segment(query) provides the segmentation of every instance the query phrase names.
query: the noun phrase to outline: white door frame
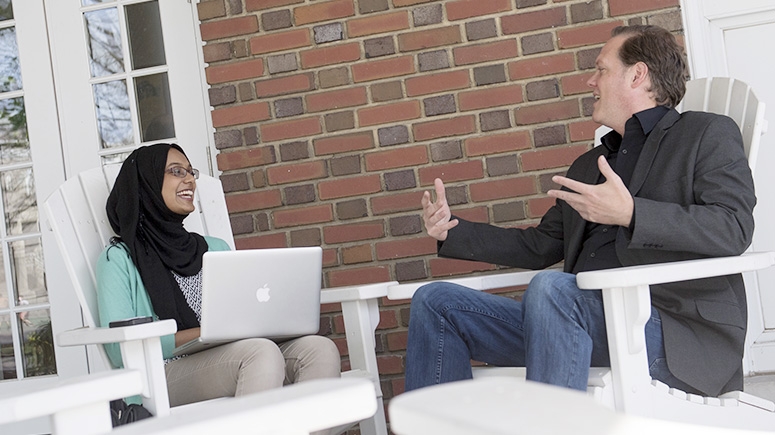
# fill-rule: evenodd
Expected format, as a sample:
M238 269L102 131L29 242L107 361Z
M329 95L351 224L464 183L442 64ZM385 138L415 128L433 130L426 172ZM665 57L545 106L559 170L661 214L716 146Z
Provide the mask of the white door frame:
M730 55L735 53L728 53L727 40L728 32L775 23L775 3L770 0L737 0L733 2L726 0L681 0L690 72L692 78L724 76L745 74L745 66L733 63L730 67ZM775 294L771 291L775 284L775 271L771 268L754 274L745 274L746 286L758 290L748 292L748 330L744 360L744 370L747 375L775 371ZM756 177L758 203L753 214L757 223L752 246L753 250L775 250L775 229L772 224L775 210L775 176L768 168L770 163L775 162L775 123L770 123L769 131L763 137ZM735 78L749 81L761 99L765 86L773 86L770 80L755 82L750 78L740 76ZM765 119L775 119L775 101L765 101ZM768 54L765 43L755 42L751 45L760 54ZM748 55L747 67L756 62L756 58Z

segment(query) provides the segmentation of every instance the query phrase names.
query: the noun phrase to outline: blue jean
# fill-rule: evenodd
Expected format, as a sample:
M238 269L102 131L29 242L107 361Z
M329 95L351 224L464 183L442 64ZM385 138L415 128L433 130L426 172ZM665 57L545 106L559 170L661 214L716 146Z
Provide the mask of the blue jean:
M458 285L441 282L422 286L412 298L407 348L405 391L439 383L472 378L471 359L495 366L526 367L527 379L585 391L590 367L610 366L601 291L579 290L575 275L556 271L544 271L535 276L525 292L521 302L510 298L472 290ZM652 308L652 315L646 326L646 343L651 376L676 388L689 387L672 376L667 369L660 317L656 309Z

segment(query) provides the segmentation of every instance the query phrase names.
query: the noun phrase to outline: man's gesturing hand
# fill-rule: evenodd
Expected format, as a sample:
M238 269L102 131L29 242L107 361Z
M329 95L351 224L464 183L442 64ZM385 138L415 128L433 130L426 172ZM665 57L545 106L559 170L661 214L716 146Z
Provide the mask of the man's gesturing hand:
M574 209L587 221L603 224L612 225L629 226L631 221L634 208L634 201L626 186L609 165L604 156L599 156L598 161L599 168L606 181L597 185L589 185L561 176L553 176L552 181L573 191L551 190L547 192L549 196L566 201Z
M444 183L437 177L434 181L436 196L436 201L432 203L430 192L425 191L422 198L424 224L428 235L439 241L447 240L448 230L454 227L460 222L456 219L450 221L451 215L449 206L446 199Z

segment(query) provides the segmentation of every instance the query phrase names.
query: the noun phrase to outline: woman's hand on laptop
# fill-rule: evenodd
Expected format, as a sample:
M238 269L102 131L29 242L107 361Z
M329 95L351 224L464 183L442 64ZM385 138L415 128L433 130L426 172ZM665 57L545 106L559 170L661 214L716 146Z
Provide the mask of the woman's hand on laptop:
M200 328L199 327L195 328L192 328L176 332L175 335L175 346L177 347L190 341L196 339L200 336Z

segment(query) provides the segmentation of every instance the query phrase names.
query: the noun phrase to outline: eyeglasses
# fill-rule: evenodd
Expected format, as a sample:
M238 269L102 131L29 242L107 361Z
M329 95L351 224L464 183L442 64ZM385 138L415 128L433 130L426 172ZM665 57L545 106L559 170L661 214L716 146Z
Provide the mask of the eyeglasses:
M186 178L187 175L190 174L197 180L199 176L199 169L187 169L181 166L173 166L173 167L166 169L164 173L169 173L178 178Z

